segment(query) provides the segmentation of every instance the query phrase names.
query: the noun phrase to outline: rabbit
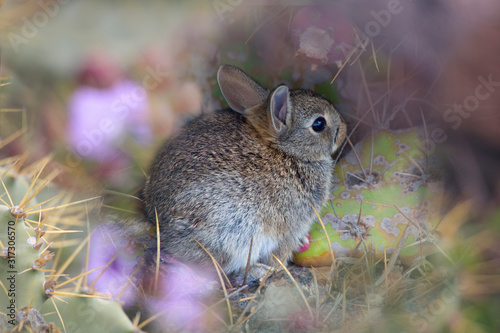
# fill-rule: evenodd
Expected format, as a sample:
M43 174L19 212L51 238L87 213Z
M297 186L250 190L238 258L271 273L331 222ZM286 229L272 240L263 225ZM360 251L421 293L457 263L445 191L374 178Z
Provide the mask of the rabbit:
M307 244L309 231L315 215L313 208L319 209L329 195L334 164L332 156L346 138L346 123L329 100L311 91L290 89L284 84L269 92L236 66L222 65L217 72L218 84L230 108L202 115L185 125L176 136L166 142L157 154L142 193L144 211L148 220L154 224L159 223L162 250L185 263L214 268L208 250L227 274L241 272L246 268L250 250L250 265L273 263L273 254L285 262L291 258L292 253Z

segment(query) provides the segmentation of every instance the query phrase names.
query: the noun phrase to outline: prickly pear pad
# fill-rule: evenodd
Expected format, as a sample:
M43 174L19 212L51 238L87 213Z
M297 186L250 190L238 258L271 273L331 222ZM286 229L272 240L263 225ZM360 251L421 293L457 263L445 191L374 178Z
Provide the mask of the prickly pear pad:
M0 202L0 240L3 246L0 261L0 281L5 284L8 293L0 292L0 306L6 310L12 303L17 311L27 306L38 307L47 299L44 289L44 272L34 268L39 257L41 249L37 244L37 236L35 230L25 223L22 210L16 208L30 188L24 177L2 176L3 184L0 188L0 196L11 202L11 208ZM37 204L33 198L27 205ZM6 191L8 188L8 196Z
M425 130L413 129L402 132L394 132L382 131L369 136L355 146L355 152L351 151L336 167L330 201L322 207L320 215L328 235L329 244L319 221L315 222L311 229L311 245L309 250L295 254L294 259L297 264L322 266L331 264L330 246L336 257L353 256L360 256L367 252L372 253L379 257L392 254L402 240L399 257L405 260L412 260L428 251L430 244L423 244L439 221L439 203L442 193L442 187L438 158L425 151Z
M123 310L119 303L111 300L93 297L83 297L88 295L82 295L82 297L75 296L69 297L61 297L61 301L55 301L60 312L62 318L64 318L64 326L59 317L53 302L47 301L42 307L41 312L47 314L44 318L48 321L53 321L57 327L65 327L66 332L133 332L134 326Z
M126 315L119 302L108 300L109 296L101 294L86 285L82 286L81 283L87 274L93 272L87 270L80 274L74 272L72 268L67 269L75 259L70 253L67 259L62 259L56 263L64 249L76 254L86 245L89 237L81 231L85 225L82 217L88 217L89 206L80 205L89 202L97 198L71 201L72 194L62 190L50 182L50 175L43 179L42 172L50 159L46 158L27 168L30 172L15 164L0 169L0 307L5 310L0 310L0 331L39 332L60 332L66 327L66 331L76 332L81 326L87 332L89 314L94 315L94 331L125 332L132 332L134 326ZM80 241L76 249L64 244L71 239ZM55 248L59 257L53 260ZM85 310L86 316L78 318ZM41 310L50 307L51 312ZM57 322L57 327L53 324L49 320ZM76 322L78 326L70 326ZM56 318L49 317L52 313ZM70 238L67 234L75 235Z

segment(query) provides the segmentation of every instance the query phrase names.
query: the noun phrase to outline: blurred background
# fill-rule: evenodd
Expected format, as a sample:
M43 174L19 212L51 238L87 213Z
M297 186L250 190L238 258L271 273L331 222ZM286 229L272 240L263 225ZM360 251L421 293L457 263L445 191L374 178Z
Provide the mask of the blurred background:
M445 209L451 209L460 201L471 202L470 208L460 218L460 242L475 255L465 264L460 312L447 319L447 330L478 332L500 327L497 314L500 309L500 250L498 246L500 186L500 61L500 2L493 0L450 0L256 1L234 0L178 1L116 1L29 0L25 1L0 1L1 54L0 71L0 159L29 153L26 158L33 161L48 155L53 157L49 168L63 170L56 180L60 186L84 192L104 193L106 206L131 217L130 197L137 197L156 149L188 120L202 113L227 106L217 86L216 73L219 66L226 63L239 66L267 88L283 82L294 88L312 89L333 101L349 123L351 139L354 143L374 129L400 129L425 126L430 134L426 139L429 150L439 151L447 162L449 204ZM432 308L427 308L432 314L415 317L415 331L433 319Z
M295 88L315 89L335 102L348 120L357 125L355 133L361 136L370 128L397 128L416 126L424 119L431 124L441 123L431 144L449 143L469 135L471 141L483 140L498 147L498 119L495 108L498 68L494 56L498 41L496 22L498 7L495 1L482 0L477 6L465 1L378 1L284 2L276 1L246 2L242 0L186 1L181 4L173 1L150 1L140 4L133 1L44 1L5 2L1 10L2 40L2 83L9 85L2 92L2 137L7 137L20 129L29 132L22 139L5 146L6 156L30 149L32 158L52 153L61 165L110 186L130 191L142 181L135 167L146 169L157 144L173 134L186 120L204 112L226 106L216 85L215 74L220 64L228 63L240 66L267 87L284 82ZM457 185L473 196L480 197L495 190L494 174L482 179L479 171L475 181L460 180ZM475 89L486 81L487 87Z

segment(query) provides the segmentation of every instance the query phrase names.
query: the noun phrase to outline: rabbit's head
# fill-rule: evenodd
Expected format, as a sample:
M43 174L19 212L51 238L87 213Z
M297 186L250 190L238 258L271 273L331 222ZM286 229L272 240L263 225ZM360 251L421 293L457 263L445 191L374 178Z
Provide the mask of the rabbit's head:
M218 77L219 86L226 100L232 109L243 114L265 141L289 155L293 156L302 160L317 161L328 159L339 147L343 142L346 136L346 126L344 120L332 104L325 98L313 92L306 90L290 90L286 85L281 85L270 92L261 86L240 69L228 65L224 65L219 68Z

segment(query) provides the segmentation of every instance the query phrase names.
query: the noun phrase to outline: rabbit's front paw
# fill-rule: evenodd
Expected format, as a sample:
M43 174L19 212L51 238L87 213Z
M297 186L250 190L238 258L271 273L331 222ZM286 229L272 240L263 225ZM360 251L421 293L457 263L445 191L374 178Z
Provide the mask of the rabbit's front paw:
M256 263L248 268L248 272L243 271L238 273L232 274L230 278L233 285L243 285L244 283L250 286L257 286L262 283L263 283L265 278L270 276L277 268L260 263ZM244 278L246 274L246 279Z
M309 234L306 236L305 236L300 240L302 245L300 247L297 251L298 252L303 252L309 249L310 245L310 238L311 238Z

